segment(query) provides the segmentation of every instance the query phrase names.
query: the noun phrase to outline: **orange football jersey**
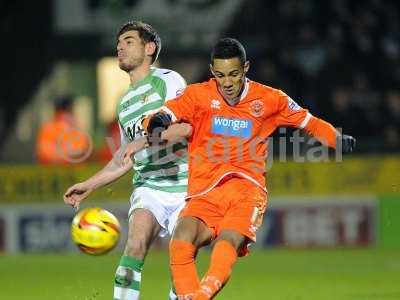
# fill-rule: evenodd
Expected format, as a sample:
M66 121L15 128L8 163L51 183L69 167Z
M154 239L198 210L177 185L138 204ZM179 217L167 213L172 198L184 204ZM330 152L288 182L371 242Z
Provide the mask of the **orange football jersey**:
M313 117L307 110L302 108L293 100L281 91L247 79L242 93L240 102L234 106L230 106L219 92L215 80L211 79L206 82L189 85L181 96L165 103L163 110L171 115L174 121L181 121L190 123L194 129L189 141L189 169L188 198L206 193L214 187L227 175L239 176L247 179L266 191L265 179L267 148L267 138L280 126L287 126L301 128L305 128ZM329 140L327 135L336 136L335 129L329 124L328 133L321 134Z

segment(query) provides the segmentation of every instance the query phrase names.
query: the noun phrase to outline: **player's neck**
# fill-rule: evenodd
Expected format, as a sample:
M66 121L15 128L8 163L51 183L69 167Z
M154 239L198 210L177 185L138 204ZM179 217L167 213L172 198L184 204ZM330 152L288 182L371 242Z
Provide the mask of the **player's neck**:
M231 99L228 99L224 97L224 99L230 106L234 106L238 103L240 102L240 95L236 97Z
M145 64L143 64L128 72L130 73L129 74L130 78L130 82L132 86L136 84L142 80L150 73L151 69L151 65Z
M240 102L243 92L245 84L243 84L238 95L235 97L231 99L229 99L223 96L224 100L231 106L234 106ZM220 89L220 94L223 95L222 91Z

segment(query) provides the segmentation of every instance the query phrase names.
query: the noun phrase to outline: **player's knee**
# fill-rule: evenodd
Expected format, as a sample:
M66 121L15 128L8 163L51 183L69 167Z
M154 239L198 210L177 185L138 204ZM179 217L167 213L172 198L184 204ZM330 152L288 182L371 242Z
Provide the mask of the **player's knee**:
M231 231L225 231L221 232L217 239L217 241L219 241L223 240L228 242L237 250L241 248L242 246L246 241L246 237L238 233Z
M194 244L197 248L208 244L212 237L212 233L201 221L191 217L184 217L179 219L174 231L172 239L175 240L185 241Z
M188 242L193 243L196 237L196 231L191 228L191 226L185 226L185 223L183 222L179 222L178 220L178 223L174 230L172 239L175 240L185 241Z
M177 240L189 242L193 243L195 236L190 231L186 230L180 226L177 226L174 231L172 240Z
M145 257L147 253L148 249L148 244L145 238L137 238L128 240L126 248L126 251L125 251L128 256L131 256L137 259L143 260Z

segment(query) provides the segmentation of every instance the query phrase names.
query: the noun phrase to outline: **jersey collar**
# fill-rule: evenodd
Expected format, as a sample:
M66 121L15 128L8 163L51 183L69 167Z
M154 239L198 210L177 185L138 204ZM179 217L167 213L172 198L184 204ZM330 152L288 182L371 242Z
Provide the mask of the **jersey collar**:
M240 97L240 101L239 102L243 100L247 95L249 90L249 83L250 81L246 76L244 84L244 88L243 89Z

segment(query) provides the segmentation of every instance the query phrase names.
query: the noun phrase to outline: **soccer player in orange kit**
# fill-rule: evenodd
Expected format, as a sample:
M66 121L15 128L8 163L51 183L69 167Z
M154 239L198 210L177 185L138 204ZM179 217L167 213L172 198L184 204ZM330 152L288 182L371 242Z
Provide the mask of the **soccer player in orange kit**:
M165 103L161 110L148 119L147 127L149 143L168 141L180 134L188 138L189 164L188 201L180 216L170 243L170 262L174 283L179 299L212 299L221 289L230 277L232 268L238 257L248 254L248 244L256 241L256 230L261 224L267 201L265 178L267 146L266 140L274 132L277 127L286 126L301 128L327 146L333 148L341 146L343 152L352 152L355 145L355 139L347 135L342 135L330 124L312 115L281 91L250 80L246 77L249 67L244 48L240 42L231 38L225 38L218 41L212 50L210 70L214 77L206 82L189 85L182 95ZM214 241L209 269L201 280L196 272L195 259L198 249ZM174 126L169 126L177 122L188 123L187 129L174 134ZM126 149L125 157L129 157L133 152L137 151L137 146L133 144Z

